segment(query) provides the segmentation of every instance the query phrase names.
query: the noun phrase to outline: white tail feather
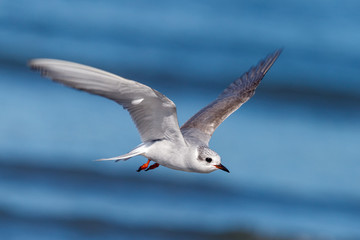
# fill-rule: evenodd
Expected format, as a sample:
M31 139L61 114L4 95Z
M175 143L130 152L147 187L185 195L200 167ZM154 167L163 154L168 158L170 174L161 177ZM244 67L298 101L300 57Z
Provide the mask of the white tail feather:
M126 154L115 157L110 158L106 158L95 160L98 161L112 161L127 160L132 157L146 153L148 148L153 144L153 142L149 142L147 143L143 143L139 145L134 149L128 153Z

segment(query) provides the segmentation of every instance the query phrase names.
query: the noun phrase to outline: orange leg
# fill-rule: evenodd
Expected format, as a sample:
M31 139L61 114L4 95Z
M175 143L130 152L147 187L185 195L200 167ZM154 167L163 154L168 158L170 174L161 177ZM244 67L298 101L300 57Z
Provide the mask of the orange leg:
M138 170L136 171L139 172L147 168L148 168L149 164L151 160L149 158L147 162L147 163L144 164L140 166Z
M154 164L150 166L150 167L145 170L146 171L154 169L160 166L159 165L158 163L154 163Z

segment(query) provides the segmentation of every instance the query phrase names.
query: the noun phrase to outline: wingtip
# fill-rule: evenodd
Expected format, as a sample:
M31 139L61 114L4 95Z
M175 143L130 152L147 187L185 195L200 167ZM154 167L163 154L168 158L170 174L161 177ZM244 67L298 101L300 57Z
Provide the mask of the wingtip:
M31 59L27 61L27 65L31 70L40 71L41 69L41 65L40 67L39 61L40 63L42 59L40 59L34 58L36 59Z
M277 49L272 53L267 56L269 57L271 56L276 60L283 51L284 48L282 47Z
M43 68L45 66L47 66L57 64L64 64L68 62L64 60L63 60L47 58L35 58L27 61L27 66L28 66L33 69L37 70Z
M265 75L278 58L281 53L282 53L283 49L284 48L279 48L270 54L260 62L257 66L263 68L262 73L263 71L263 75Z
M30 69L34 69L35 65L34 63L36 59L32 59L28 60L26 64Z
M277 49L276 48L275 52L279 52L279 55L284 49L284 47L281 47Z

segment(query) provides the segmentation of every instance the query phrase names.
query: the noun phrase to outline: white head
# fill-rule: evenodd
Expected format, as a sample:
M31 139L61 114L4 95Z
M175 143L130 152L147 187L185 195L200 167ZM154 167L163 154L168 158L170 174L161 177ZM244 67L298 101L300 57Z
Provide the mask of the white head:
M229 172L229 171L226 167L221 164L221 157L215 152L206 146L200 146L196 149L198 150L198 155L196 161L196 168L198 172L207 173L212 172L218 169L220 169L224 171Z

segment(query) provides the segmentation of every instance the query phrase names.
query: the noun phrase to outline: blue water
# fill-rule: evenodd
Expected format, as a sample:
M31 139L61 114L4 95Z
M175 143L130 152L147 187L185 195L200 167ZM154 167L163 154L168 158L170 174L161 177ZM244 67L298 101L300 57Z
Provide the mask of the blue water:
M55 0L51 1L0 1L0 239L101 239L130 238L134 239L203 238L231 231L248 231L270 236L316 239L360 239L360 234L360 154L359 149L360 121L360 45L358 1L225 1L183 1L176 3L165 1L104 1L100 2ZM223 163L232 173L217 172L205 175L180 172L164 168L142 173L134 171L147 159L139 157L120 163L99 163L92 160L123 154L141 142L129 115L116 104L106 99L68 89L43 79L26 68L26 61L31 58L46 57L65 59L93 65L152 86L176 102L180 124L185 121L214 98L228 84L267 54L279 47L284 47L283 53L268 74L254 97L217 129L209 145L222 156Z

